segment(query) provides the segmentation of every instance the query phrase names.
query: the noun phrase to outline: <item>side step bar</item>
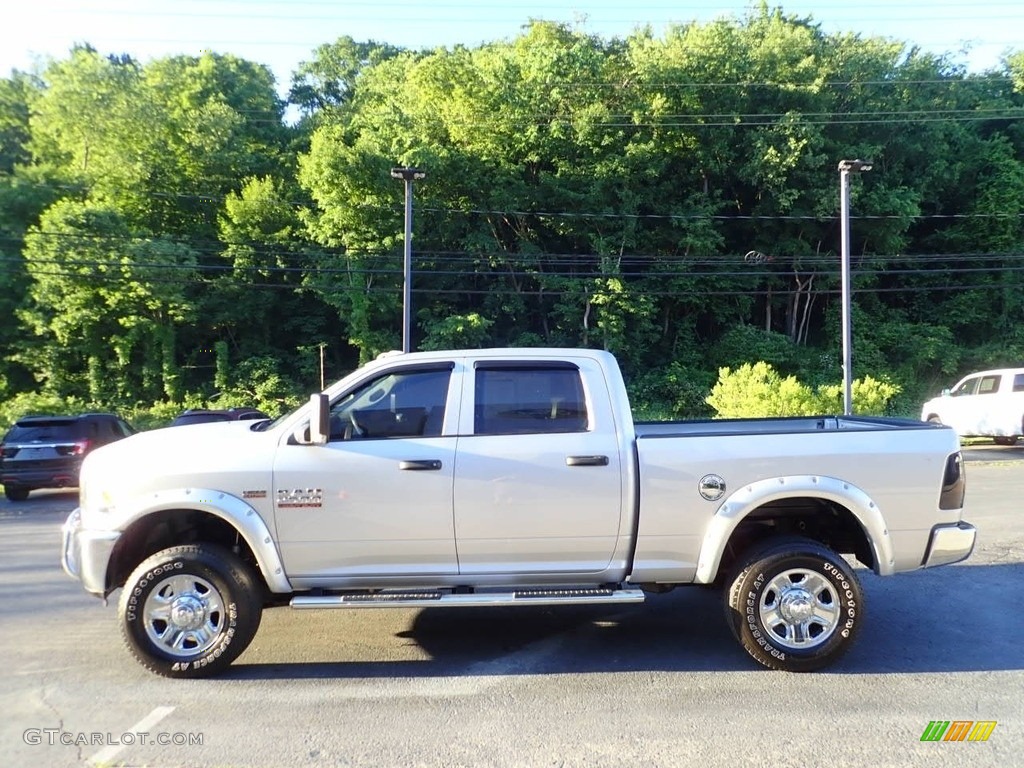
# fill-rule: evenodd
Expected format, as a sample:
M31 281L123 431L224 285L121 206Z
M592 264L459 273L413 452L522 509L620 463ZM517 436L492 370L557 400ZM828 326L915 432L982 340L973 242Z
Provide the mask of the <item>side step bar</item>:
M526 589L507 592L495 592L459 593L440 591L386 591L363 594L347 594L301 595L291 598L290 607L297 609L440 607L454 607L622 603L638 603L644 601L645 595L640 589L598 588L548 588Z

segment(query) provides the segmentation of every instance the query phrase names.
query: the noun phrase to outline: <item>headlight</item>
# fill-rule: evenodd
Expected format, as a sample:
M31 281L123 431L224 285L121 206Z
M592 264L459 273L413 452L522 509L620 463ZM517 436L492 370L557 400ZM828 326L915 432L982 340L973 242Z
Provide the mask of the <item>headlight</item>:
M80 508L82 509L83 517L88 518L98 514L105 515L113 511L115 505L113 494L106 488L104 483L83 477L80 479L79 494Z

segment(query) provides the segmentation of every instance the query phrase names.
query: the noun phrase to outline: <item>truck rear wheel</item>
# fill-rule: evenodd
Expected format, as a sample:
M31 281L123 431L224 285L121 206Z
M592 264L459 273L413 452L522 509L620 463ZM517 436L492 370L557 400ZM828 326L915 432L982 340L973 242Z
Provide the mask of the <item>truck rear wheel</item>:
M244 651L255 635L260 623L262 611L262 591L250 568L232 553L219 547L204 544L174 547L158 552L139 565L125 583L119 603L119 616L123 638L130 652L147 669L162 676L180 678L206 677L219 673Z
M854 570L842 557L815 541L800 537L786 537L769 542L745 559L733 578L726 597L726 613L730 628L746 651L762 665L774 669L797 672L812 671L828 666L846 652L856 636L863 617L863 594Z

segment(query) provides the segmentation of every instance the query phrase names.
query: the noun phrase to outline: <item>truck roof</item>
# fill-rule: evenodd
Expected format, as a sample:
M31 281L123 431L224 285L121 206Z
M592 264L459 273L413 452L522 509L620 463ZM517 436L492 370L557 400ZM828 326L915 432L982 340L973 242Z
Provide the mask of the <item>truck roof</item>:
M607 351L590 348L528 347L503 347L497 348L420 351L407 353L395 350L382 353L376 357L375 361L403 358L412 361L416 360L458 357L464 356L479 357L537 357L541 358L583 356L596 357L610 355Z

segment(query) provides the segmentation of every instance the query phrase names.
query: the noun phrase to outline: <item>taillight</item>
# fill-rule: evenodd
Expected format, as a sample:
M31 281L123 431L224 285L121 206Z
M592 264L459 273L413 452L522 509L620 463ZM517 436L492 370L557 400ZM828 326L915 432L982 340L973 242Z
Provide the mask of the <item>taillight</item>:
M944 510L949 509L960 509L963 505L966 488L966 478L961 453L957 452L947 458L943 480L943 484L939 502L939 508Z
M56 450L60 455L67 456L78 456L83 455L89 450L90 442L87 438L71 444L56 446Z

